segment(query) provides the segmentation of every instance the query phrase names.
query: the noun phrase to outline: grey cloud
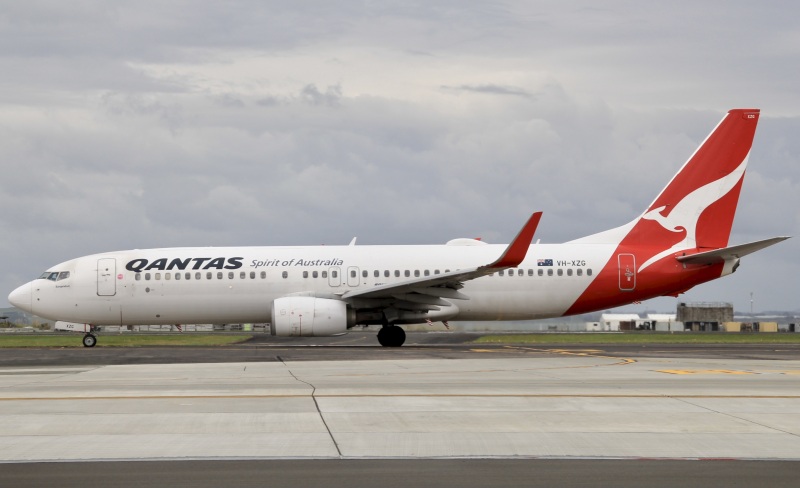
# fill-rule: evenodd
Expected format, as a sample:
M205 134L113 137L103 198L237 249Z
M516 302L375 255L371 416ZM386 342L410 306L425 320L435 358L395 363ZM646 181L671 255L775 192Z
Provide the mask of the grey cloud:
M301 92L302 99L311 104L316 105L326 105L333 106L338 105L342 96L341 86L329 86L324 93L320 92L314 84L309 84L304 87Z
M527 2L389 2L364 6L360 3L233 2L189 7L179 2L144 2L128 5L88 2L14 2L6 11L0 35L0 95L1 225L11 237L0 243L0 251L9 261L0 275L0 288L9 290L56 262L104 250L184 245L346 244L356 234L360 243L433 243L479 235L491 242L508 242L532 210L545 211L537 237L544 242L562 242L624 223L642 211L729 108L742 103L764 108L731 241L741 242L782 234L800 234L799 99L795 86L799 44L790 13L741 2L652 6L611 1L602 11L578 0L548 7ZM681 300L732 299L740 309L754 290L763 308L797 308L793 290L798 288L797 244L792 240L746 259L736 275L688 292ZM651 302L663 310L675 306L672 298ZM255 68L245 64L254 57L262 61Z
M513 87L487 84L485 85L463 85L454 87L446 86L440 87L444 90L451 91L460 91L496 95L503 95L518 96L526 98L530 98L532 95L523 89L517 87Z

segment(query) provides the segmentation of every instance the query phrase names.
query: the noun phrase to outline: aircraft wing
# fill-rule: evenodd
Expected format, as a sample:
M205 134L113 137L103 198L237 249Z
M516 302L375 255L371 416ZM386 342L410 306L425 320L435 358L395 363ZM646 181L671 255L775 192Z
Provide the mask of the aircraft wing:
M746 255L760 250L790 238L789 236L781 236L740 245L723 248L689 255L679 256L676 259L680 262L687 264L714 264L726 261L726 260L740 258Z
M529 219L500 257L493 262L482 266L457 270L435 275L417 278L400 282L381 285L366 289L348 291L342 295L342 299L351 302L358 300L383 301L388 305L417 310L437 310L439 306L446 306L450 305L444 298L464 300L470 298L457 290L463 287L463 282L485 276L501 270L518 266L524 260L543 212L535 212Z

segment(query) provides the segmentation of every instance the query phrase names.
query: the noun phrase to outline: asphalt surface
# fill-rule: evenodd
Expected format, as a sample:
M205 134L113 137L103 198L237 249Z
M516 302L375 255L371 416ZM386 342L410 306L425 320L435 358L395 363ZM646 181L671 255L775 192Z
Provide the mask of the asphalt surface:
M483 334L455 332L408 333L406 344L399 348L384 348L378 345L374 332L355 331L339 337L289 338L258 334L248 342L228 346L206 347L172 347L168 346L128 348L102 347L103 335L98 336L98 348L0 348L0 367L149 364L252 362L426 359L457 359L487 357L533 357L551 354L555 351L590 351L594 354L618 357L674 357L783 360L800 359L800 344L724 344L682 345L570 344L514 345L478 344L472 342ZM75 334L76 345L80 344L80 334Z
M411 487L460 488L483 487L617 487L681 488L748 487L797 487L798 466L795 462L772 461L744 461L736 462L721 460L690 461L644 460L502 460L476 459L449 460L380 460L197 461L0 464L0 479L7 487L61 487L112 486L116 488L173 487L314 487L337 488L372 487L390 488Z

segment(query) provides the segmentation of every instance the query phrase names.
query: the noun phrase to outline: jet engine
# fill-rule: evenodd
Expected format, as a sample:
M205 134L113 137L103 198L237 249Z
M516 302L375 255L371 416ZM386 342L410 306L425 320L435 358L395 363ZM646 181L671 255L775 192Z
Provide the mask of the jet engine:
M276 336L331 336L345 333L348 327L355 324L355 310L347 310L347 304L340 300L301 296L290 296L277 299L272 303L271 324L271 335Z

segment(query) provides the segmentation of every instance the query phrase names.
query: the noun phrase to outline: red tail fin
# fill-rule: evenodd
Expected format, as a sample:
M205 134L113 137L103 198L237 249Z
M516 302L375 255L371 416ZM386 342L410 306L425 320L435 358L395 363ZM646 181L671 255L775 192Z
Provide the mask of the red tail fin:
M628 243L651 244L669 250L664 253L693 248L718 248L727 246L750 149L752 144L759 115L759 109L733 109L728 113L644 213L625 239ZM645 263L642 267L660 258L663 253L659 253Z
M616 248L598 275L564 315L575 314L662 295L675 295L695 285L718 277L725 272L726 260L717 259L712 266L705 263L692 265L690 258L683 259L684 266L675 258L699 253L719 259L722 255L707 253L727 246L750 150L759 116L759 109L733 109L727 114L642 215L626 225L575 241L617 243Z

